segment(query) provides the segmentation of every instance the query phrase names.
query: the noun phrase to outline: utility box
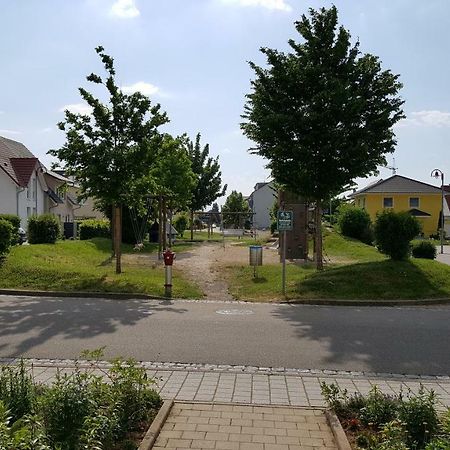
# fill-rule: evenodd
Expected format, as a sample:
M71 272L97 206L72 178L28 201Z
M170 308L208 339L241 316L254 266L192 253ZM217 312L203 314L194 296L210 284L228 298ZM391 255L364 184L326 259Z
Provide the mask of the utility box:
M64 222L63 227L63 234L65 239L76 239L77 235L77 222Z
M308 221L308 208L306 202L299 196L289 192L284 191L280 191L278 195L278 207L285 210L292 211L293 215L293 230L285 232L286 238L286 259L307 259L308 255L308 231L307 227ZM282 248L284 231L283 233L279 233L280 245L280 249Z

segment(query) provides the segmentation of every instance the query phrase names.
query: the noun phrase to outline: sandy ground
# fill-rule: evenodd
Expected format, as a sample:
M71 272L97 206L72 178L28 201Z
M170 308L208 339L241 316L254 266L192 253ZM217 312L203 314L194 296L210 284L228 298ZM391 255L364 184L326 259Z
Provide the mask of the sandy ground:
M224 273L225 267L232 265L249 265L249 247L246 245L239 245L239 242L235 240L226 240L224 246L223 242L206 242L194 244L189 250L177 254L174 264L175 271L181 271L187 279L197 284L203 292L207 300L227 300L232 301L233 299L229 292L228 285L224 278ZM154 268L162 263L158 258L157 253L147 254L137 252L133 254L125 254L122 256L124 266L136 266ZM268 244L263 247L263 264L276 264L279 260L277 249Z
M179 254L176 261L177 268L181 269L187 278L198 284L203 291L207 300L233 300L228 289L228 285L224 279L223 272L225 267L231 265L245 265L249 263L249 250L247 246L242 246L227 242L224 247L222 243L206 243L195 246L187 252ZM272 249L264 248L263 253L263 264L272 264L279 261L277 251Z

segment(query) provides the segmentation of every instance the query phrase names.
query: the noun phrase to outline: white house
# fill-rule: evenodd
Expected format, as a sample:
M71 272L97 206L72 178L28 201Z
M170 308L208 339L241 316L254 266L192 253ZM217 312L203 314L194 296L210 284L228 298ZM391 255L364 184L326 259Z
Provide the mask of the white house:
M269 229L271 222L270 212L277 197L277 191L275 190L273 182L256 183L253 191L248 198L249 205L253 213L253 226L257 229Z
M4 137L0 137L0 213L15 214L19 216L21 220L21 227L26 229L28 217L35 214L43 214L45 211L45 201L47 188L41 165L38 160L23 144Z

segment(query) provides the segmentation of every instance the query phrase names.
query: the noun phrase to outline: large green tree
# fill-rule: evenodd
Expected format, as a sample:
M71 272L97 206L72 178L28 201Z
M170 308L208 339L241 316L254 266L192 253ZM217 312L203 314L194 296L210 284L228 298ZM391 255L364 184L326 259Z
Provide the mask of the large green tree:
M350 33L338 23L338 11L334 6L329 9L310 10L309 16L303 15L295 27L301 38L300 43L290 39L291 52L287 53L267 48L260 49L267 59L267 66L261 67L251 62L250 66L255 71L255 78L252 82L252 93L248 93L241 126L245 134L257 144L250 151L266 158L275 180L287 189L302 196L308 201L316 204L316 231L317 267L322 269L321 209L323 204L338 193L356 177L366 177L377 172L377 167L386 164L385 154L393 152L396 142L392 126L404 116L402 110L403 100L397 95L402 86L397 75L388 70L382 70L380 59L370 54L361 54L358 41L352 45Z
M247 199L246 201L241 193L233 190L226 200L222 208L222 218L224 227L230 227L238 229L240 228L244 228L246 222L251 219L251 210L248 204Z
M191 166L196 178L197 183L192 192L191 199L188 205L191 212L191 240L193 240L193 216L195 211L199 211L212 203L218 198L226 194L227 185L222 186L222 176L218 157L214 158L209 156L209 143L202 147L201 142L201 135L198 133L194 142L186 137L186 150L191 162Z
M126 205L139 209L143 208L146 194L154 192L157 182L151 175L151 169L161 155L164 136L157 129L168 121L167 115L162 112L159 104L152 105L150 99L139 92L128 95L122 92L116 82L113 58L106 54L100 45L96 50L104 66L106 73L105 78L93 73L87 77L88 81L106 88L107 100L103 102L85 89L79 88L80 96L91 108L91 114L79 114L66 110L65 119L59 124L59 128L66 133L66 143L60 148L48 152L64 163L65 171L76 178L81 188L81 197L94 197L102 205L111 205L114 212L113 217L115 236L116 272L121 273L121 253L120 249L121 235L121 205Z

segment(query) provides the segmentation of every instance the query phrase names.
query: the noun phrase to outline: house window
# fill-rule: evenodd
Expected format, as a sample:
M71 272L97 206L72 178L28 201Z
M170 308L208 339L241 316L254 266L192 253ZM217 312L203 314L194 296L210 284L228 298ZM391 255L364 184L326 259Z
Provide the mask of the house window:
M64 186L62 186L57 188L57 193L58 197L62 199L63 200L65 199L66 191L66 190Z
M417 197L413 197L409 198L409 204L410 208L418 208L419 206L419 198Z
M383 207L386 208L392 208L393 206L393 198L391 197L384 197L383 200Z
M32 187L32 196L33 200L35 200L37 196L37 177L35 177L33 178Z
M27 217L30 217L31 215L31 210L32 212L31 207L27 207Z

